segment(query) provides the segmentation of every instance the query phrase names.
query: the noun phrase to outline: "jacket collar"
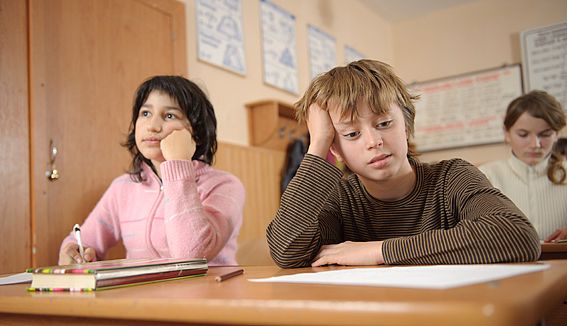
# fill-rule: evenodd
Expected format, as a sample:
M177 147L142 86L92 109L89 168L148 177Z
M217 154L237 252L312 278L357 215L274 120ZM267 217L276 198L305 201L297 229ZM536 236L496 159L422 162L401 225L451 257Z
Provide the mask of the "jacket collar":
M533 166L528 165L519 159L512 153L508 160L509 165L515 174L519 176L523 181L527 181L530 176L534 177L545 176L547 175L547 168L549 159L549 155L543 160L537 164Z

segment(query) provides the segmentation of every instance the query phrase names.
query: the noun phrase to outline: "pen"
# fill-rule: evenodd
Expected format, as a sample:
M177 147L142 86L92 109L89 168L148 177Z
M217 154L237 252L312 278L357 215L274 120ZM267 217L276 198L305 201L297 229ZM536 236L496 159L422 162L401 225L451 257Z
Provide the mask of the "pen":
M217 282L221 282L236 276L243 274L244 270L242 269L238 269L231 272L215 277L215 279Z
M79 226L78 224L75 224L73 228L74 235L77 241L79 247L79 251L81 259L85 262L84 255L84 248L82 244L80 227Z

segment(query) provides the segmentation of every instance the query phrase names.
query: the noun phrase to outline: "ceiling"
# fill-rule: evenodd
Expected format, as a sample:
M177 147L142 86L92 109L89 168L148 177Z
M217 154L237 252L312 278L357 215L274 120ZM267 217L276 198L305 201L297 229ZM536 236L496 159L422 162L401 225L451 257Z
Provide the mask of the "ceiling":
M467 3L478 1L479 0L359 0L362 2L389 22L395 22L418 17L435 11L442 10Z

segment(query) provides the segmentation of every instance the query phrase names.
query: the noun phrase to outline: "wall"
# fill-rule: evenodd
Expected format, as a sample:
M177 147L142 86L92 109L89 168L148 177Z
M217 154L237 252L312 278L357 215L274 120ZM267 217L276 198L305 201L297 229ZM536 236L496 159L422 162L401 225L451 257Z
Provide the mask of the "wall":
M260 15L260 0L242 0L243 27L244 31L247 73L244 77L204 62L197 59L197 49L195 13L196 5L194 0L185 0L187 23L187 45L189 77L205 87L217 112L218 126L218 137L220 141L244 145L248 145L248 127L246 103L266 99L277 99L291 104L298 100L299 95L291 94L264 84L263 79ZM383 19L369 10L361 3L357 1L327 0L281 0L272 2L296 16L296 35L300 93L304 92L310 80L309 71L307 37L307 25L311 24L334 36L337 42L337 58L339 64L344 62L343 48L346 43L368 56L388 62L393 60L392 53L391 26Z
M432 13L419 18L397 23L392 26L393 54L394 59L393 64L400 76L407 82L421 81L459 74L494 67L501 65L521 62L520 39L520 31L553 24L567 20L567 0L481 0ZM424 153L420 160L429 161L455 157L461 157L477 164L491 160L504 158L509 155L509 149L503 144L498 144Z
M312 24L322 29L336 38L338 63L343 64L343 47L345 42L372 58L390 63L406 82L421 81L455 75L521 61L519 33L524 30L556 23L567 19L567 0L481 0L430 13L421 17L394 23L390 23L358 1L324 0L273 0L273 2L296 16L297 49L299 72L300 94L307 88L310 79L309 72L307 37L307 24ZM295 102L299 96L263 84L260 21L260 0L242 0L247 72L245 77L198 60L194 0L182 0L186 5L189 76L206 88L217 112L219 141L248 145L248 124L245 104L262 99L276 99L289 103ZM476 164L506 157L510 152L504 144L493 144L425 153L420 157L424 162L460 156Z

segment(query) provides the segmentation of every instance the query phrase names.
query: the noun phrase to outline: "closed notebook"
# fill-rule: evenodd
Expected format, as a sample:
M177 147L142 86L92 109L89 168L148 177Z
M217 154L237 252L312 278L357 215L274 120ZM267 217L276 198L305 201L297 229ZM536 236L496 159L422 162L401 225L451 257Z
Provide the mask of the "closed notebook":
M124 259L99 261L80 264L54 266L38 268L30 268L26 271L32 273L32 283L28 291L90 291L175 279L196 276L204 276L208 270L207 259L181 259L159 258L157 259Z

